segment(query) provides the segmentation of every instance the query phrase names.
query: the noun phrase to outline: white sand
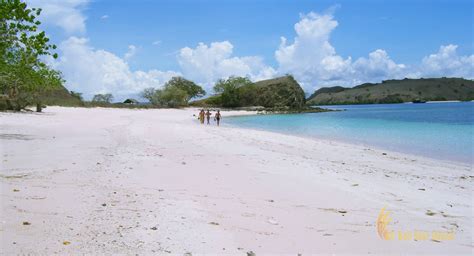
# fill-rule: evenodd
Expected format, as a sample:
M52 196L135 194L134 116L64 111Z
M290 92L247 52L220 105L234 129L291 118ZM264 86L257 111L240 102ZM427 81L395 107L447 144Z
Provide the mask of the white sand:
M192 116L194 110L157 110L93 109L48 107L43 114L28 113L24 114L0 113L1 254L41 254L118 253L131 254L174 253L241 253L252 251L261 253L345 253L408 253L473 254L473 179L472 166L322 140L313 140L267 132L225 127L203 126ZM395 231L455 231L455 239L451 241L386 241L379 238L375 224L380 210L385 205L394 221L388 226ZM230 113L223 112L223 123ZM435 212L433 216L426 215L427 211ZM22 225L26 221L32 225Z

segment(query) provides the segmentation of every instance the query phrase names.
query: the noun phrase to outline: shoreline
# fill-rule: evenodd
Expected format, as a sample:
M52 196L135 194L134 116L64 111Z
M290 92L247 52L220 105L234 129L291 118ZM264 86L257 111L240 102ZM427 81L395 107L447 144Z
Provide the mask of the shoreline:
M415 153L407 152L400 150L386 148L376 145L360 143L347 141L340 139L336 139L322 138L314 136L301 134L295 134L276 131L267 130L262 128L246 127L241 127L238 125L230 124L225 125L226 126L238 129L258 131L281 135L289 136L293 136L302 139L312 140L319 141L323 141L327 143L339 143L348 146L353 146L359 148L371 148L378 151L383 152L403 155L406 157L422 158L428 161L443 162L453 164L453 165L472 166L472 163L459 160L447 159L449 158L441 159L437 158ZM246 116L244 115L230 116L233 117Z
M48 107L45 114L22 115L0 113L4 122L0 127L2 150L1 182L2 218L0 229L2 252L6 254L51 253L69 254L86 253L96 254L107 253L165 253L178 254L189 253L242 254L251 251L258 253L369 253L382 254L389 250L395 253L448 253L469 254L472 250L472 167L367 147L315 139L310 140L291 135L232 127L204 127L198 123L193 109L126 110L122 109ZM390 227L395 230L455 231L456 239L452 241L383 241L377 234L376 221L381 207L387 207L395 221ZM230 114L244 114L224 111L224 118Z

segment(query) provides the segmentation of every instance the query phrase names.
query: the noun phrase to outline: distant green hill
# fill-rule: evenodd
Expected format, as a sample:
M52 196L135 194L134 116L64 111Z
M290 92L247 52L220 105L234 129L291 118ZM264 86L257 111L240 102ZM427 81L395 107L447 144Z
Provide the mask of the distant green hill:
M67 106L83 106L84 104L85 103L78 98L73 96L65 87L62 86L42 93L42 104L46 105Z
M352 88L339 87L341 86L321 88L314 92L307 100L307 105L355 104L393 103L420 101L439 101L454 100L467 101L474 100L474 81L460 78L433 78L425 79L420 79L387 80L380 83L367 83L356 86Z
M258 106L262 106L266 108L279 108L300 109L305 107L305 94L302 88L293 77L290 75L266 80L259 81L251 85L240 87L238 91L239 95L240 107ZM220 95L215 95L208 98L196 101L191 104L194 106L221 106Z

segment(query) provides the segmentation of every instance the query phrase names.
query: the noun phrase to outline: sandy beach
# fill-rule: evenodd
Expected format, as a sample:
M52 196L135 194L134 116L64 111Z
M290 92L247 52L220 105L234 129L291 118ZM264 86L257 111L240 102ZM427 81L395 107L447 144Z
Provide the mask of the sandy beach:
M252 251L258 254L388 254L473 254L473 171L470 165L409 155L368 147L239 128L201 125L193 114L198 114L195 109L166 109L146 110L48 107L44 113L0 113L0 182L1 190L0 233L2 254L178 254L243 254ZM383 206L393 219L388 226L396 235L393 240L384 240L378 235L376 221ZM413 234L417 231L454 234L454 239L400 239L399 233ZM223 112L223 124L229 115L247 114L251 112Z

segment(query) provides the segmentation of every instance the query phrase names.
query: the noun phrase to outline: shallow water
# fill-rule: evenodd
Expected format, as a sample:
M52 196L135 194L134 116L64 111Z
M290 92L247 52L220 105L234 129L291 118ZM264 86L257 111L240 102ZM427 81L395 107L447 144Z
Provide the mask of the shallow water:
M260 129L290 134L342 141L352 143L375 146L379 148L440 159L463 162L472 164L474 156L474 102L457 102L453 103L398 104L351 105L337 106L326 106L332 109L345 110L336 112L301 114L244 116L225 118L225 125L256 129Z

